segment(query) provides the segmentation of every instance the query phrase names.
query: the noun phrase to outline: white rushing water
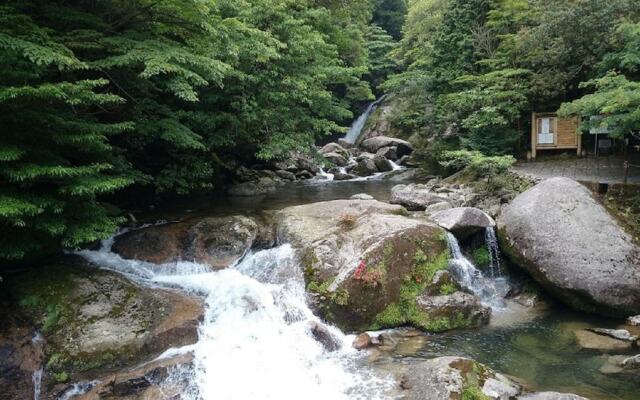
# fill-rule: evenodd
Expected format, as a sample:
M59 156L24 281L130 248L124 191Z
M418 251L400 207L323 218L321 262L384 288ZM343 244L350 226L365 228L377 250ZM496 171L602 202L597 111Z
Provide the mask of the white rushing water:
M447 232L447 239L452 258L450 262L450 269L459 283L464 287L479 297L483 304L492 307L492 309L497 310L504 308L505 304L504 299L507 294L509 289L507 279L499 275L495 276L486 276L469 260L463 254L457 239L451 232ZM496 246L495 261L492 256L490 271L499 270L499 251ZM489 252L495 251L490 247L494 244L487 242ZM497 263L498 268L495 268L494 263Z
M307 306L302 272L290 244L249 254L238 264L223 271L211 272L207 266L186 262L158 265L123 259L110 251L111 242L105 242L102 250L79 252L88 260L104 268L118 271L146 284L172 286L205 296L206 311L199 330L199 341L192 346L195 359L195 368L190 373L190 388L182 393L183 398L191 400L236 399L370 399L383 398L392 385L391 378L375 376L363 363L364 355L352 349L350 344L353 339L331 326L326 327L342 346L338 351L329 352L312 336L311 327L313 323L322 323Z
M370 115L374 112L378 105L384 98L384 96L369 104L369 105L363 114L360 115L353 123L346 135L344 139L350 143L355 143L360 135L364 126Z

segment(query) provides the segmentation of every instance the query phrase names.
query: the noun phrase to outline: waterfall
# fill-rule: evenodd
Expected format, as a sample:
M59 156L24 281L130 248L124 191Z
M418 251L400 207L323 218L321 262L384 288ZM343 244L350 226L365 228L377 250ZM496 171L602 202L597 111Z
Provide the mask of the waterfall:
M378 105L384 98L384 95L382 97L371 103L367 108L364 113L359 116L354 122L347 133L344 139L350 143L355 143L359 137L363 128L365 124L372 112L374 112Z
M302 270L291 245L251 253L235 266L221 271L210 271L208 267L193 263L170 264L150 267L148 263L123 259L109 250L110 243L106 242L101 250L78 252L82 256L104 268L121 272L143 284L162 285L181 288L187 292L198 293L205 297L205 317L199 328L199 340L193 347L194 366L189 375L190 387L182 393L184 400L233 399L286 399L290 398L321 399L370 399L383 398L393 385L391 377L379 377L363 364L366 354L357 351L350 346L353 336L347 336L331 325L326 327L341 347L330 353L312 335L311 328L312 324L323 324L307 306Z
M502 276L502 273L500 257L500 252L497 238L493 227L487 227L485 231L485 241L490 258L490 264L489 269L491 278L496 278Z
M34 370L32 377L32 381L34 389L34 400L39 400L40 398L43 369L41 368L35 371Z
M392 160L388 160L391 166L393 171L401 170L404 169L403 167L397 164Z
M447 239L452 258L450 262L450 270L460 285L469 290L481 299L482 303L495 309L500 309L504 307L504 298L508 292L509 288L506 279L500 276L494 277L485 277L483 273L469 260L463 254L457 239L451 232L447 232Z
M334 174L329 173L325 172L323 168L320 168L318 173L317 176L318 177L326 181L333 181L334 177Z

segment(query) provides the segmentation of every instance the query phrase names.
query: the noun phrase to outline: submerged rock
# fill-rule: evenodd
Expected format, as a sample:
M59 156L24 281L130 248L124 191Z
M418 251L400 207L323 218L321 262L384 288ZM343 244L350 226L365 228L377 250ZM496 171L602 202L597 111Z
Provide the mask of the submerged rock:
M109 369L131 365L151 359L171 347L178 347L195 343L197 339L197 327L203 312L202 301L172 291L139 286L116 273L92 267L74 256L65 260L65 264L53 265L40 268L36 273L30 271L8 278L7 288L34 324L40 328L46 341L46 373L49 381L65 381L81 373L95 374Z
M603 352L613 352L629 350L632 346L630 342L613 338L612 337L596 333L590 331L585 329L576 331L575 334L578 346L585 349L602 351Z
M314 306L324 318L349 331L413 325L429 331L442 331L462 326L469 326L470 320L460 318L467 315L468 302L459 303L433 304L433 311L428 304L419 305L417 299L422 293L435 286L434 277L438 271L447 269L449 254L444 231L428 221L407 217L405 208L372 200L338 200L286 208L277 215L280 242L291 242L302 260L307 288L311 295ZM453 284L437 288L435 295L449 295L457 290Z
M480 209L469 207L458 207L437 212L431 215L431 219L435 221L439 225L444 228L453 233L458 239L463 240L478 232L483 231L487 228L495 226L495 221L487 214Z
M391 192L390 203L403 205L409 210L414 211L425 210L427 206L447 201L448 200L432 192L431 187L423 184L409 184L407 185L397 185L392 188Z
M503 249L512 260L528 272L538 283L560 299L577 309L609 316L626 317L640 312L640 249L604 207L597 202L586 188L575 181L565 178L554 178L542 182L518 196L502 213L498 221L500 241Z
M518 400L589 400L587 398L573 394L562 393L554 392L540 392L536 393L532 393L518 397Z

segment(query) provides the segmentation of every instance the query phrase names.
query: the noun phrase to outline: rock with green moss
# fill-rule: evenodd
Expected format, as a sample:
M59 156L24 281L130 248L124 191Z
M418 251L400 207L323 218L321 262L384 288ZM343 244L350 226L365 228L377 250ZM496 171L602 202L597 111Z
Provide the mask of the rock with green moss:
M154 357L168 348L195 343L197 339L197 326L202 313L201 301L175 292L139 286L116 273L95 268L76 257L69 257L56 264L43 267L9 277L5 283L5 287L19 307L40 330L46 341L45 353L46 357L45 372L53 381L63 382L78 376L95 375L105 370L134 364Z
M413 325L426 330L440 331L468 325L467 313L451 311L451 320L445 323L441 313L435 313L437 318L429 318L431 310L418 310L417 298L429 287L440 295L450 295L459 289L452 280L434 282L437 273L448 268L449 254L443 230L425 219L411 218L403 207L371 200L338 200L286 208L277 215L280 242L290 242L297 250L303 264L307 289L311 295L312 302L322 317L349 331L357 331L406 325Z
M482 364L471 359L459 357L440 357L407 366L399 384L403 390L401 398L405 400L495 400L524 399L531 400L535 399L556 400L588 400L576 395L551 392L527 393L518 383Z

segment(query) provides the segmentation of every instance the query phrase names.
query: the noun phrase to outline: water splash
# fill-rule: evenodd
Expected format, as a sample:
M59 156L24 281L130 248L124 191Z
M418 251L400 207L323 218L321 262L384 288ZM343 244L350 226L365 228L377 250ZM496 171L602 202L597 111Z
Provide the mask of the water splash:
M507 280L503 277L485 277L481 271L469 260L463 254L457 239L451 232L447 232L447 239L452 258L450 262L450 269L457 281L465 288L469 290L477 296L486 305L494 309L502 309L506 306L504 299L508 292L509 288Z
M101 381L95 380L93 381L84 381L75 383L65 390L59 395L58 400L70 400L76 398L77 396L81 396L87 393L97 385Z
M392 171L396 171L405 169L405 168L397 164L392 160L389 160L389 162L392 168Z
M320 168L318 173L316 177L317 177L326 181L333 181L334 179L334 174L329 173L325 172L323 168Z
M184 400L217 399L279 399L294 398L317 399L383 399L394 384L392 378L376 376L365 364L365 355L351 348L352 336L347 336L334 327L326 327L342 346L338 351L329 352L312 336L311 327L313 323L323 324L307 306L302 270L292 247L288 245L248 254L243 260L232 268L215 272L210 271L208 267L192 263L178 263L157 265L131 260L125 260L110 251L108 241L101 250L79 252L82 256L102 267L123 273L145 284L176 287L205 296L205 317L199 328L199 341L193 346L194 367L188 371L180 370L180 377L171 379L188 380L189 386L182 393Z
M348 142L352 144L356 142L359 137L364 126L369 117L376 109L378 105L384 98L384 96L369 104L369 105L363 114L362 114L356 119L347 133L344 139Z

